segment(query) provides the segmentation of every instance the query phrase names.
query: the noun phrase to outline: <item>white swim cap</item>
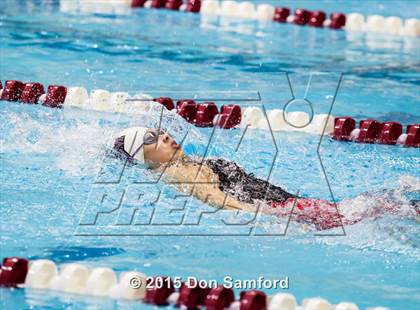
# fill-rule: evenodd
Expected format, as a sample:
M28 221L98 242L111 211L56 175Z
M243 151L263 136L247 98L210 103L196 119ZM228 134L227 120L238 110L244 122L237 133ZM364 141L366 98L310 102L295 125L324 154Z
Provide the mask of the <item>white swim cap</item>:
M149 129L145 127L132 127L125 130L121 132L119 136L124 136L124 150L132 157L141 163L145 163L144 154L143 144L143 140L144 136Z

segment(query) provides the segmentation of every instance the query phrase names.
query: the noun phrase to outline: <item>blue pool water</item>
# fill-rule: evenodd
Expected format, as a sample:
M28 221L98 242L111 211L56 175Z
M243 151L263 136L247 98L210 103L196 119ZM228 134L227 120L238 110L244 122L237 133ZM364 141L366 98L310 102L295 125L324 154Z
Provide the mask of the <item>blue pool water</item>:
M155 225L115 227L115 223L126 221L130 210L114 216L102 216L97 226L81 227L79 223L91 220L90 207L94 205L95 194L107 186L100 183L115 180L120 163L105 155L116 132L130 125L154 125L159 121L158 112L140 116L66 108L58 110L1 101L1 257L16 255L32 259L48 258L60 263L81 261L91 267L106 266L118 271L139 270L149 275L190 276L220 280L227 275L240 279L290 277L290 292L299 298L321 296L335 303L348 299L363 308L379 305L397 309L417 309L420 303L419 282L419 224L404 197L396 202L402 206L398 213L364 221L345 228L345 234L333 230L333 236L316 236L301 225L293 224L284 237L284 222L273 225L268 217L259 218L259 227L248 236L249 226L222 225L218 216L207 215L199 225L188 225L196 221L196 212L212 210L197 200L189 201L186 216L187 225L169 225L178 223L183 212L169 212L180 205L172 199L180 192L159 182L130 190L133 195L139 191L145 194L135 221L141 224L149 211L157 189L163 189L164 197L158 201ZM281 108L291 95L285 72L289 74L296 97L303 98L309 77L313 73L308 97L314 104L315 113L328 113L340 74L345 73L331 114L396 121L406 124L419 122L419 39L344 32L225 18L218 18L156 10L134 10L122 15L87 12L76 14L60 11L59 1L7 1L0 7L1 79L13 79L71 86L83 86L89 89L102 88L111 91L143 92L158 96L187 97L204 94L213 98L256 98L259 91L263 102L251 101L240 103L244 107L262 104L268 109ZM233 159L258 177L267 178L274 159L270 180L304 196L331 200L331 194L316 153L320 136L298 133L274 132L274 141L269 132L259 130L249 131L237 149L242 132L192 128L182 120L164 114L164 124L172 128L178 139L188 133L184 146L189 154L203 154L207 140L214 134L216 138L210 145L209 155ZM383 197L382 190L399 189L399 178L406 176L420 177L419 149L392 146L352 144L335 142L325 137L321 142L320 153L333 195L337 201L359 197L347 205L345 212L370 209L376 198L360 195L365 192L374 193L372 197ZM116 301L26 290L1 290L1 308L60 308L91 309L145 307L137 303ZM419 6L413 1L317 1L317 8L332 11L375 13L419 18ZM153 182L157 176L136 167L129 167L126 172L129 177L110 189L116 192L127 187L133 179ZM315 4L309 1L284 1L284 5L314 9ZM228 221L242 223L247 220L247 215L222 214ZM418 193L410 193L410 199L419 199ZM133 196L129 207L136 204Z

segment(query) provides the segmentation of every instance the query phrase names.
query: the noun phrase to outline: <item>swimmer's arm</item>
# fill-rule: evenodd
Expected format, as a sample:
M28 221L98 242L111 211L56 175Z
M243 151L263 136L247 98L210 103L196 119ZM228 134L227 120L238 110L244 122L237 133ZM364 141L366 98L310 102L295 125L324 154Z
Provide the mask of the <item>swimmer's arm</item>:
M252 207L246 204L242 203L225 193L220 190L216 184L216 187L208 188L206 185L208 184L195 184L193 190L193 195L197 198L204 202L209 204L215 207L220 208L231 210L236 210L253 211Z
M255 211L253 206L240 202L227 194L220 190L218 176L213 173L210 169L204 166L200 169L198 166L180 165L167 167L165 171L166 179L178 187L182 191L191 194L198 199L215 207L233 210Z

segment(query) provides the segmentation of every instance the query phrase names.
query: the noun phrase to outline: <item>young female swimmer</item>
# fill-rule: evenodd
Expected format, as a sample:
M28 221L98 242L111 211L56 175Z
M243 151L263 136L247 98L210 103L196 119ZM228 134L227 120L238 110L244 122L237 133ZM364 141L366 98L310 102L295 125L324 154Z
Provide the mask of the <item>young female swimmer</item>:
M388 199L375 197L378 207L370 209L370 214L352 214L351 218L346 218L338 212L336 205L324 200L304 198L287 192L280 187L255 177L247 173L235 163L224 159L207 159L203 161L199 161L186 156L179 145L168 133L144 127L133 127L123 131L115 141L113 149L130 160L145 164L151 168L162 173L167 181L176 185L184 192L191 193L197 198L216 207L221 208L254 212L260 211L267 214L273 214L283 216L291 216L294 221L312 224L319 230L328 229L356 223L366 217L375 217L387 209L394 210L396 205Z

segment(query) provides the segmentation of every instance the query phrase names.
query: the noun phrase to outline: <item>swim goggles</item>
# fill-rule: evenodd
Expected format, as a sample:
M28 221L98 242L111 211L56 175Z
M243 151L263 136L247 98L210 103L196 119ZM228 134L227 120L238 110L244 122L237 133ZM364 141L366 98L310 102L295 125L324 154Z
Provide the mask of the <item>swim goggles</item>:
M148 145L157 143L159 136L164 134L165 133L163 130L153 129L155 130L150 130L145 133L143 137L143 143L144 145Z

